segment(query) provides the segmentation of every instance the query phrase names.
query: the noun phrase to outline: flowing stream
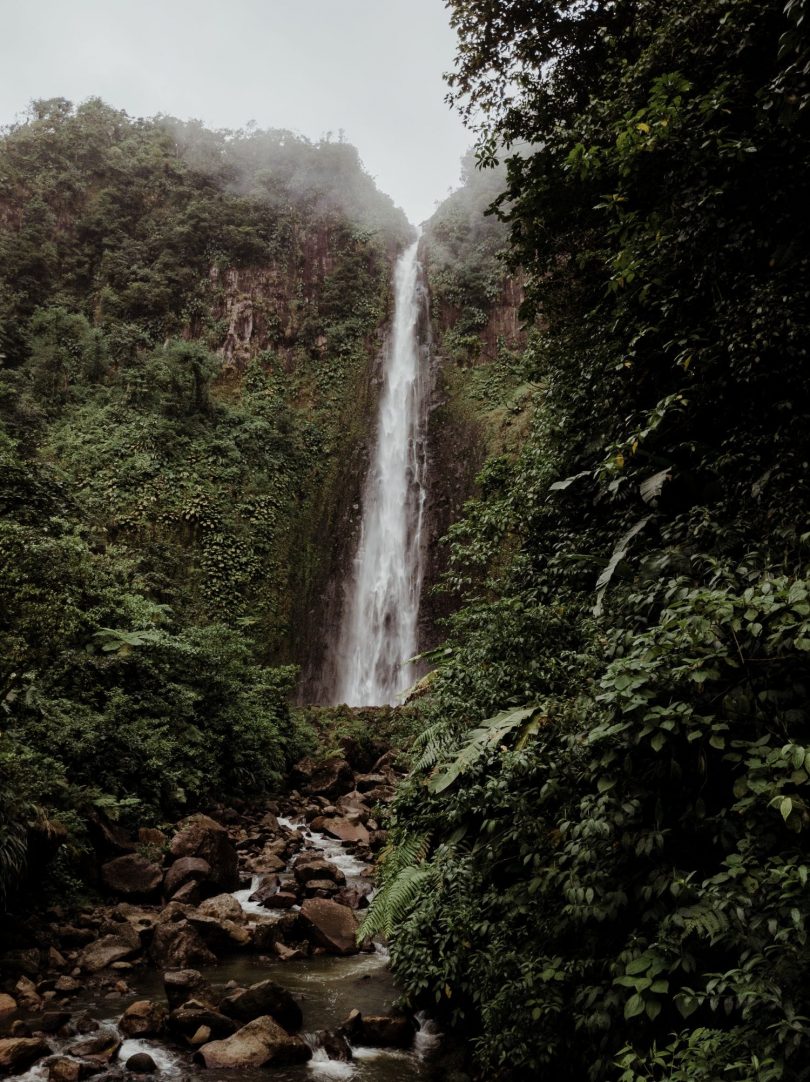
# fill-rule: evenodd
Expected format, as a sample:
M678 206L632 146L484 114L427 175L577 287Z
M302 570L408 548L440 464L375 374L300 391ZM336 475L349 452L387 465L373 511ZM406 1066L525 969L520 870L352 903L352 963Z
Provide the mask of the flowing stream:
M393 328L385 362L384 381L379 408L375 451L364 488L361 534L345 604L338 646L338 682L335 700L355 706L394 704L415 678L415 666L405 663L417 652L417 623L423 572L422 533L426 495L425 483L426 461L424 439L428 384L418 338L419 325L425 302L418 256L418 240L401 254L395 270L395 302Z

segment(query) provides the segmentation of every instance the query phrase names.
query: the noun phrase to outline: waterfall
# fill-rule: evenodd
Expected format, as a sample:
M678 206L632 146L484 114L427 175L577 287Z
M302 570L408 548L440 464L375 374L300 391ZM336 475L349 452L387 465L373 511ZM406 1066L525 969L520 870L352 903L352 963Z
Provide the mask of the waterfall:
M384 366L384 380L379 407L375 448L363 494L361 533L352 576L348 585L338 644L338 675L336 701L358 706L394 703L416 678L415 666L402 664L417 652L417 625L423 568L422 531L426 496L424 436L428 383L418 339L419 323L425 301L416 241L403 252L396 265L394 320Z

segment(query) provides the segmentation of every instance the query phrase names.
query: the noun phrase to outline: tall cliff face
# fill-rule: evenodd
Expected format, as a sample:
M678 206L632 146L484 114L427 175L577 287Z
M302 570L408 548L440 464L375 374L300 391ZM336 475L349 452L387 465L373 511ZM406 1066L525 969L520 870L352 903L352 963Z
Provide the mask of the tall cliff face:
M536 387L526 384L521 371L527 340L520 318L523 290L521 273L509 273L503 259L507 230L496 218L485 216L485 210L503 188L502 173L477 173L468 159L463 170L464 185L443 203L425 226L423 248L431 297L431 329L434 386L428 432L429 461L428 556L421 614L421 639L424 650L435 646L444 638L441 623L458 603L451 590L439 589L447 572L449 549L443 539L461 516L465 503L479 494L478 474L489 455L511 454L531 414Z
M72 499L75 515L98 548L182 622L222 621L242 628L262 661L302 661L323 637L318 598L344 554L346 525L358 496L374 386L374 367L389 314L391 269L397 252L412 232L401 212L375 188L348 143L310 143L284 132L219 133L168 121L135 121L95 100L76 108L60 99L36 104L28 121L5 132L0 143L0 418L6 436L31 460L46 462Z

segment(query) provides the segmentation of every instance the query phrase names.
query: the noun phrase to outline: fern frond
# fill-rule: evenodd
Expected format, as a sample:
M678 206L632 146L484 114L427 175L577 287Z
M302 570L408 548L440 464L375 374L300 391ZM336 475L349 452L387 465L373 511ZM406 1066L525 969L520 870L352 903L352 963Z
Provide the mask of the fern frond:
M374 898L358 933L359 941L382 933L387 937L392 935L398 925L407 919L423 886L435 880L437 870L429 864L404 866L393 878L389 879Z

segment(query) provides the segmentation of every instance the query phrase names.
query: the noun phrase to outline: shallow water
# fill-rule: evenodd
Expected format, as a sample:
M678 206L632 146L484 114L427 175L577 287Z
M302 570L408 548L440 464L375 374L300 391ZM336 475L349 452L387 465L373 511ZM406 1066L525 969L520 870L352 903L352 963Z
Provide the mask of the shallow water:
M378 947L372 952L346 957L325 955L285 962L270 957L262 961L253 953L235 954L202 971L216 992L226 993L225 987L231 980L244 987L270 978L287 989L300 1004L304 1018L302 1034L313 1046L313 1059L303 1066L230 1071L200 1068L191 1061L191 1054L150 1039L125 1039L116 1062L123 1065L136 1052L150 1053L158 1068L156 1074L136 1077L196 1082L313 1082L317 1079L363 1082L406 1082L433 1077L427 1064L437 1041L427 1023L417 1035L411 1051L368 1048L355 1048L352 1064L329 1060L323 1049L317 1047L313 1034L320 1030L336 1028L354 1008L367 1015L390 1013L398 997L385 948ZM143 998L165 1002L161 972L151 969L121 972L132 991L124 993L87 990L74 998L71 1005L73 1015L86 1011L105 1028L117 1029L117 1021L128 1005ZM306 840L343 871L349 884L362 879L367 866L345 849L340 842L310 830L303 824L280 819L281 826L302 831ZM235 893L250 919L253 914L269 917L273 912L246 901L250 890ZM18 1077L18 1082L47 1082L47 1065L40 1064ZM76 1036L65 1041L52 1041L56 1052L69 1055L71 1045L86 1038Z

